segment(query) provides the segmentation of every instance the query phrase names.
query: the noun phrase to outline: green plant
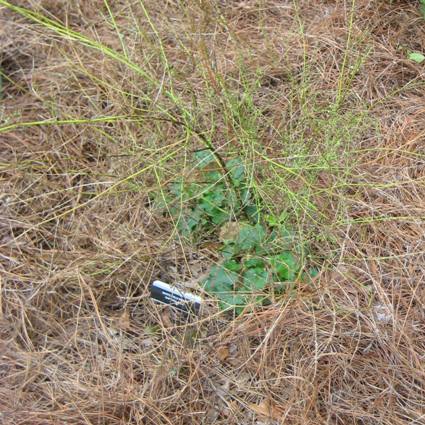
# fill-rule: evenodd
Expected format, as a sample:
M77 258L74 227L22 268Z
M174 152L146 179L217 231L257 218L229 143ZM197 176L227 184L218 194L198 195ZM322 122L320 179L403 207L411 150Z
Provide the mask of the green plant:
M181 178L171 184L169 188L169 193L164 199L169 208L169 212L174 219L179 233L185 237L205 235L224 223L241 216L253 221L257 220L258 212L249 189L245 183L245 167L241 160L237 158L221 162L217 160L215 155L210 149L195 152L195 165L187 179Z
M260 223L254 225L242 222L241 223L231 222L224 227L232 227L229 239L222 239L223 245L221 250L222 262L212 267L208 277L204 280L204 289L219 299L220 306L223 310L232 309L239 313L249 305L267 302L270 298L266 291L272 288L278 292L282 292L289 282L294 282L301 270L300 258L295 252L290 250L288 244L286 248L278 241L279 235Z
M208 236L217 236L221 243L220 253L221 261L212 267L207 278L203 282L204 291L218 298L221 310L233 310L238 314L249 306L266 303L270 301L270 291L281 293L289 284L302 276L303 251L296 246L295 235L289 228L284 214L278 217L269 214L260 219L261 210L247 182L244 162L239 158L223 161L224 167L220 166L213 153L207 149L195 153L196 165L187 181L181 180L171 183L165 198L169 213L173 217L180 235L184 237L204 238Z
M419 64L425 61L425 56L422 54L418 52L410 52L408 56L410 60L411 60Z

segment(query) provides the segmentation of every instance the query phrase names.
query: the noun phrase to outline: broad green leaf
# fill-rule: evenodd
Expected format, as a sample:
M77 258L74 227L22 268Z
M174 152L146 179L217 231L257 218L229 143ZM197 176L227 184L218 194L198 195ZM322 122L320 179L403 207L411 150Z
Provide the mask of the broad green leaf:
M205 193L202 197L199 202L200 207L205 210L206 214L213 215L214 210L221 207L225 198L224 192L221 188L217 187L217 188L211 190Z
M246 296L242 294L237 294L235 291L235 285L238 281L239 275L235 270L240 269L240 265L234 260L230 260L221 265L212 267L209 275L204 284L204 289L208 292L216 296L220 301L219 306L223 310L242 308L246 305Z
M180 215L180 209L174 208L169 211L175 216L180 217L177 223L177 227L181 235L187 237L192 233L196 231L198 227L202 225L204 220L203 219L203 211L198 208L196 208L185 214L184 213Z
M259 224L254 226L247 224L241 226L239 234L235 242L238 248L242 251L247 251L252 250L255 248L259 248L266 236L266 232L263 226Z
M256 204L250 204L246 206L245 206L244 210L250 221L254 223L258 223L260 220L260 211Z
M243 205L245 208L250 205L252 204L251 193L250 189L247 187L242 187L240 190L240 194Z
M425 61L425 56L421 53L417 52L413 52L408 55L409 59L419 64L420 64Z
M243 163L240 158L236 158L230 160L226 162L226 167L230 174L231 180L235 187L237 187L241 186L245 178L245 167Z
M237 272L227 269L222 265L212 266L209 275L204 282L204 288L207 292L216 294L218 296L219 293L233 292L235 283L238 281L239 275Z
M253 258L249 258L244 261L244 267L247 268L265 268L265 263L263 259L262 258L254 257Z
M237 254L237 250L234 243L228 243L222 248L221 253L222 254L224 259L229 259L233 257L233 256Z
M240 263L234 260L228 260L223 263L223 267L227 270L238 272L242 269L242 267Z
M189 232L193 232L201 220L201 216L199 215L192 214L185 220L183 220L183 221L187 227Z
M232 292L222 292L217 295L220 301L219 303L221 310L235 310L237 314L240 314L243 310L247 303L247 298L245 295L239 294Z
M243 276L243 290L249 292L255 292L263 290L267 284L269 279L269 273L264 268L259 267L255 268L251 268L246 271Z
M203 150L196 151L194 155L197 162L196 167L199 168L203 168L207 165L215 161L214 153L209 149L203 149Z
M279 279L283 281L290 280L290 281L295 280L298 272L299 268L297 260L293 254L289 251L286 251L281 254L274 256L270 258L270 264L275 271Z
M213 224L217 225L221 225L230 219L230 216L228 212L223 210L224 209L215 208L210 215L212 220Z
M205 182L218 184L219 182L223 180L223 175L221 171L219 170L212 170L214 171L209 171L204 173L203 179Z

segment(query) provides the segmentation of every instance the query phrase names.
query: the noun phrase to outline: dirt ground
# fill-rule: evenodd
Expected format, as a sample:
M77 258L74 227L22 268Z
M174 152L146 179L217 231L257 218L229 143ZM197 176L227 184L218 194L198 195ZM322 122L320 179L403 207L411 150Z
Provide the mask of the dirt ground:
M0 423L7 425L90 424L236 424L388 424L425 424L425 64L409 60L409 52L425 52L425 20L416 1L346 0L113 1L93 0L0 0L0 394ZM320 261L320 273L312 283L296 282L296 291L284 295L268 306L234 318L211 306L198 320L183 322L150 300L149 285L155 279L181 283L198 293L203 276L217 259L215 239L191 245L176 237L171 219L156 209L154 198L183 167L185 155L198 148L201 131L223 148L242 153L255 164L253 175L262 197L277 210L287 208ZM185 130L178 120L193 122L197 131ZM285 162L287 153L304 160L301 164ZM297 177L287 177L283 167L297 168Z

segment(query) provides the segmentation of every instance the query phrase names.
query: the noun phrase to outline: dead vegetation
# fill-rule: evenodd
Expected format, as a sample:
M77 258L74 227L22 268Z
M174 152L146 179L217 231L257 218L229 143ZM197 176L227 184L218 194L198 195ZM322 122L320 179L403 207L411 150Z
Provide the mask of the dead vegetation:
M109 48L119 51L153 78L149 79L97 48L65 37L5 7L0 8L0 68L2 75L0 110L0 291L0 422L7 424L363 424L425 424L425 298L424 175L425 101L424 66L407 60L407 50L425 51L425 24L414 1L199 1L112 1L113 21L103 1L11 1L56 20ZM301 164L298 179L265 171L269 160L277 161L288 151L296 157L304 146L310 146L309 158L321 154L328 140L341 145L325 148L332 164L322 169L308 189L312 194L307 203L302 196L287 208L296 216L303 233L323 261L321 273L311 286L300 282L295 296L289 293L267 308L233 319L214 310L195 323L180 323L149 300L148 286L153 279L188 282L194 289L215 257L214 240L188 247L173 235L173 223L153 207L154 196L175 173L185 169L185 156L200 146L198 131L214 139L215 145L242 152L254 162L259 190L278 209L287 207L288 194L301 193L308 168ZM312 221L307 206L316 203L319 212ZM175 119L190 116L191 131ZM268 155L262 160L253 153L260 145ZM252 103L239 101L245 92L251 95ZM239 102L238 116L230 105Z

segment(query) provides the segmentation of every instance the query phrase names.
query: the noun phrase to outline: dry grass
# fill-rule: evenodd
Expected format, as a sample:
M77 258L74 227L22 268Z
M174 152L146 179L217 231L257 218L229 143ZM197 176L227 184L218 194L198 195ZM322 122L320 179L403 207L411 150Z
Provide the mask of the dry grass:
M17 1L12 2L56 19L89 38L122 53L118 61L97 44L87 47L0 6L0 66L4 75L0 106L0 271L0 422L4 424L345 424L425 424L425 196L424 177L425 101L424 66L407 61L407 50L425 51L425 26L414 1L302 1L256 0L220 2L206 1L111 1L112 20L103 0ZM308 245L322 261L322 271L312 286L299 282L296 296L285 296L267 308L233 319L214 310L195 323L181 323L149 301L148 286L153 279L189 282L193 288L216 257L210 241L188 246L175 237L173 223L154 208L154 197L176 172L187 172L187 155L202 146L200 131L225 152L241 152L251 168L259 194L277 211L287 210Z

